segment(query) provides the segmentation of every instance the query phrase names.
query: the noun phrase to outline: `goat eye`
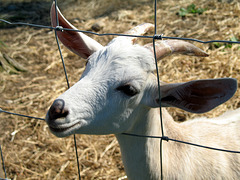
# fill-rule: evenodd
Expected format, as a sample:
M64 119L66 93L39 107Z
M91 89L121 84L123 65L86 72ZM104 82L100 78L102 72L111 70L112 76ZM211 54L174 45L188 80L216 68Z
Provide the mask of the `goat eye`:
M139 92L135 87L128 84L120 86L116 89L116 90L120 91L127 95L128 96L133 96L139 93Z

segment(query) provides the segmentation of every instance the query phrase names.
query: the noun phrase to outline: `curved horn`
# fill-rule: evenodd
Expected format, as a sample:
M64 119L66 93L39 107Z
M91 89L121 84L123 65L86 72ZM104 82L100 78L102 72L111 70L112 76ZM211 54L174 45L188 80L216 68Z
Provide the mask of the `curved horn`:
M69 49L76 54L86 59L93 53L98 50L102 48L103 46L93 39L84 34L80 32L72 31L57 31L57 34L62 43ZM77 30L70 22L68 22L57 7L58 18L59 22L59 26L70 29ZM51 9L51 14L50 12L52 26L55 27L57 27L55 2L53 2Z
M124 34L129 35L142 35L146 34L146 33L154 28L154 25L150 23L144 23L142 24L141 24L125 32ZM135 43L137 39L137 37L130 37L122 36L118 36L118 37L113 39L109 44L110 44L116 40L121 39L125 40L124 41L128 40L132 43Z
M199 56L206 57L208 56L208 54L199 48L188 42L179 40L163 40L155 43L155 45L156 55L158 60L163 58L171 54L175 53L179 53L189 55ZM153 43L149 43L144 46L153 52Z
M135 27L130 30L125 32L125 34L130 35L143 35L147 33L147 32L152 30L154 27L154 25L150 23L145 23L141 24ZM127 37L134 43L135 43L137 39L137 37Z

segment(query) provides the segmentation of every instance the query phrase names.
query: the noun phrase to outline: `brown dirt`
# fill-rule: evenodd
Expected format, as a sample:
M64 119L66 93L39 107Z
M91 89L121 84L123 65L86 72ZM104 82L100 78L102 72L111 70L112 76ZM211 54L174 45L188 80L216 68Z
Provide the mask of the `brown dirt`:
M28 68L28 72L16 74L9 74L5 72L0 72L0 108L10 111L43 118L47 110L55 98L67 89L67 85L65 79L53 32L48 30L26 27L11 27L0 24L0 41L8 45L7 54ZM50 133L45 122L9 115L1 113L0 118L0 141L3 150L8 177L12 179L78 179L77 168L74 146L73 137L58 139ZM167 36L189 37L204 40L228 40L234 36L240 40L240 25L239 20L240 4L237 0L233 1L216 0L212 1L182 0L178 1L174 0L164 1L158 1L157 22L158 33ZM98 33L121 33L140 23L147 22L153 23L153 3L145 0L137 1L118 0L112 1L108 0L76 1L59 2L60 8L65 16L77 27L82 30L90 30L93 23L100 22L103 26ZM225 48L225 44L218 47L212 44L205 44L193 43L211 55L206 58L201 58L181 56L171 56L161 61L160 65L161 80L168 82L182 82L197 79L233 77L240 81L240 45L236 44L229 48ZM81 168L82 179L117 179L125 175L119 148L114 135L95 136L77 135L78 152ZM29 0L8 0L0 5L0 17L18 21L49 25L49 9L51 4L49 2ZM77 82L84 68L84 62L61 45L71 85ZM228 109L235 109L240 107L240 90L231 100L205 115L211 117L219 115ZM186 7L192 3L199 7L208 9L202 14L188 14L184 19L176 14L181 7ZM178 121L197 116L172 108L171 112ZM97 37L90 35L104 45L111 40L112 36ZM10 1L12 6L9 10ZM144 43L141 39L139 43ZM19 12L21 16L17 17Z

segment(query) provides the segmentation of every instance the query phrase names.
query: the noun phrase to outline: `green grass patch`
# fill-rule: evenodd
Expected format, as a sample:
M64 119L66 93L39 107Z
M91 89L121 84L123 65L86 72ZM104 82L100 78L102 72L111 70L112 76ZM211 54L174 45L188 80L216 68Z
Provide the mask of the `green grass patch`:
M216 42L212 43L212 49L215 48L219 48L224 46L224 49L228 48L232 48L233 44L231 43L223 43ZM229 40L233 42L238 41L240 40L235 36L232 36L232 38L231 36ZM237 48L240 49L240 46Z
M188 14L198 14L198 15L203 13L203 12L207 10L206 8L197 8L195 4L190 4L192 5L187 6L187 8L180 8L180 9L177 14L181 17L184 17Z

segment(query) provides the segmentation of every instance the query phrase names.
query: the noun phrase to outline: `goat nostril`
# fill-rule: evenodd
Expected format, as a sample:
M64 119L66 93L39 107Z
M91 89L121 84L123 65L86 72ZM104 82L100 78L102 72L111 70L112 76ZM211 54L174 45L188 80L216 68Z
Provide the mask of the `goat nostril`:
M57 119L62 117L66 117L69 113L68 109L65 107L65 103L64 100L60 99L56 99L58 100L55 100L49 110L49 119L52 120Z

